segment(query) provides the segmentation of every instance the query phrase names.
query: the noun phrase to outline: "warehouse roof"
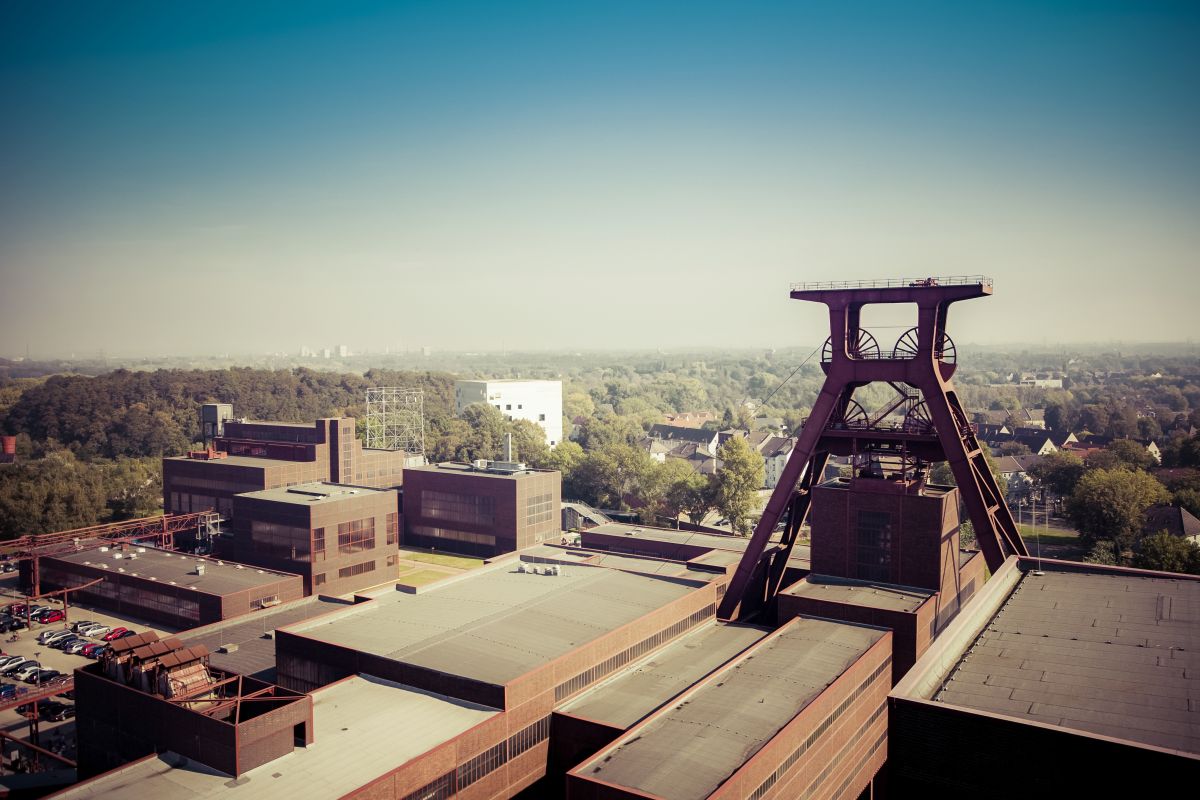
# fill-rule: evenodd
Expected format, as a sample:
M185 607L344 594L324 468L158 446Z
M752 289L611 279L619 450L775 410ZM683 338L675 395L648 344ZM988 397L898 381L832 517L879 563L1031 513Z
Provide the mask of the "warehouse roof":
M682 701L637 727L636 735L604 750L580 767L577 774L670 800L699 800L707 797L887 632L880 629L809 618L799 618L726 667Z
M892 611L913 612L933 595L933 591L918 588L811 574L786 589L783 594L815 600L829 601L844 604L868 607Z
M1200 581L1132 574L1057 571L1047 563L1044 574L1027 573L932 698L937 701L1192 753L1200 751Z
M240 494L239 497L300 505L326 504L364 496L383 494L395 494L394 490L347 485L325 482L312 482L293 486L273 488Z
M228 776L170 752L117 769L70 788L56 796L65 800L83 800L87 798L179 800L226 797L239 791L258 800L344 796L375 777L472 728L495 714L496 710L367 676L356 676L313 692L314 746L303 748L242 774L235 782Z
M275 583L295 576L281 572L147 547L132 547L126 551L105 548L88 550L52 556L53 559L91 567L124 577L135 577L172 586L189 587L208 594L224 595ZM204 574L196 574L197 564L204 564Z
M623 728L628 728L767 635L770 629L754 626L710 622L684 635L655 653L635 663L556 710L572 715Z
M516 563L509 562L469 574L460 579L415 595L396 593L382 595L360 613L291 627L291 632L368 653L496 685L503 684L705 585L700 581L635 574L590 566L566 566L557 577L517 572Z
M189 645L205 644L212 653L210 662L214 667L273 681L276 662L274 639L266 637L276 629L328 613L354 607L352 603L323 597L313 596L304 599L205 627L194 634L190 632L182 635ZM231 652L220 652L227 645L236 646Z
M291 460L249 456L228 455L218 459L193 459L186 456L168 457L163 458L163 462L176 462L261 468L276 467L293 467L312 464L314 462L300 462Z

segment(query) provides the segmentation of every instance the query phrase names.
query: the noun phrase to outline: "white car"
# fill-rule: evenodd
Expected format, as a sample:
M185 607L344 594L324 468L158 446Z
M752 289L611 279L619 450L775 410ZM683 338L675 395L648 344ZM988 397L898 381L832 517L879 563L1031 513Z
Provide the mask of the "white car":
M41 665L37 662L33 661L28 661L12 674L13 678L24 681L36 674L42 669Z
M98 624L80 631L81 634L92 637L99 638L111 632L111 629L108 625Z

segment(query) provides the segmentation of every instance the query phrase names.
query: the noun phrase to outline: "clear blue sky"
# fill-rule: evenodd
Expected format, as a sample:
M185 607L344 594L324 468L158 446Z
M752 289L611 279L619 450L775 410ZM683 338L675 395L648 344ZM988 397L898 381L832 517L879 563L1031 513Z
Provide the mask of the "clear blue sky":
M820 311L786 299L790 280L986 272L996 278L996 296L961 308L952 324L959 341L1181 340L1200 336L1200 4L1193 2L782 2L428 3L304 2L47 3L6 0L0 17L0 355L106 350L111 353L254 352L346 343L357 349L425 345L449 349L801 345L822 339Z

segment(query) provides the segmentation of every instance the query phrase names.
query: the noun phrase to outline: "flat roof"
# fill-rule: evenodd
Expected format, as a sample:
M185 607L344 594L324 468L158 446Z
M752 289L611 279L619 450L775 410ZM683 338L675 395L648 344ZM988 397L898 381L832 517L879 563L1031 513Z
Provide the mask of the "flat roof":
M1048 564L1043 575L1026 573L972 646L968 648L932 699L936 701L1191 753L1200 753L1200 592L1200 582L1147 575L1056 571Z
M633 664L556 710L568 714L627 729L667 702L692 686L696 682L769 634L769 628L747 625L718 623L713 621L694 629L653 654Z
M218 668L273 681L276 658L274 639L265 637L276 629L328 613L354 608L354 602L314 596L292 603L260 611L206 627L195 636L186 632L179 635L188 646L205 645L211 653L210 663ZM223 645L236 645L237 649L230 653L218 652Z
M529 468L513 471L478 469L472 465L454 462L439 462L441 463L412 467L406 467L405 471L414 471L440 473L451 472L487 478L514 479L529 475L542 474L548 474L554 471Z
M312 464L312 461L299 461L249 456L229 455L223 458L213 459L194 459L184 456L169 457L162 459L166 461L250 467L260 468L276 466L289 466L299 464Z
M55 797L81 800L86 798L180 800L230 796L231 791L258 798L291 800L310 797L340 797L446 741L465 732L499 712L493 709L368 676L355 676L313 692L314 743L245 773L234 782L231 777L170 752L111 771L63 791Z
M636 735L602 751L578 769L577 774L671 800L702 800L714 791L887 632L881 629L801 617L721 669L717 675L679 702L636 728Z
M189 587L212 595L224 595L273 583L293 576L280 572L192 555L181 554L149 547L132 547L127 551L93 549L45 557L80 565L87 565L114 574L121 574L169 585ZM195 573L197 563L202 563L206 566L203 576Z
M912 587L908 587L814 574L810 574L781 592L791 596L828 601L851 605L903 612L912 612L934 595L933 591Z
M242 493L238 497L301 505L328 504L373 494L396 493L392 490L324 482L311 482L292 486L273 488L258 491Z
M460 578L414 595L398 592L383 594L360 612L335 619L290 626L290 632L394 660L499 686L704 586L702 581L642 575L585 565L563 567L559 576L518 573L516 560L469 573Z
M594 533L616 536L623 536L633 543L640 539L707 548L736 553L743 554L751 541L749 537L677 530L621 523L611 522L580 532L585 539L587 534ZM789 565L803 567L807 567L811 559L811 547L796 544L788 561ZM777 534L771 537L769 544L779 544L779 538Z

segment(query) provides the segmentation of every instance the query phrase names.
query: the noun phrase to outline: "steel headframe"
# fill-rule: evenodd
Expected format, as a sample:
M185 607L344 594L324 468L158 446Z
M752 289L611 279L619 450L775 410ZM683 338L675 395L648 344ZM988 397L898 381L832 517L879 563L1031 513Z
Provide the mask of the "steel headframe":
M423 390L394 387L378 387L366 389L366 417L364 421L366 432L365 447L371 449L402 450L411 454L424 454L425 449L424 436Z
M826 380L721 603L717 616L728 621L739 617L750 581L779 521L789 512L781 549L769 571L765 600L770 601L778 591L786 563L809 509L812 487L820 481L829 453L847 454L861 447L895 447L929 461L948 460L988 566L994 573L1009 555L1029 555L951 381L956 365L947 358L946 320L951 303L992 294L992 279L982 276L945 278L898 279L870 282L793 285L791 298L826 304L830 318L829 357L822 362ZM835 424L843 418L857 388L879 380L920 390L932 429L850 430ZM871 353L867 358L859 353L861 309L868 304L914 303L918 310L914 353L899 347L888 355ZM911 343L913 330L905 333Z

